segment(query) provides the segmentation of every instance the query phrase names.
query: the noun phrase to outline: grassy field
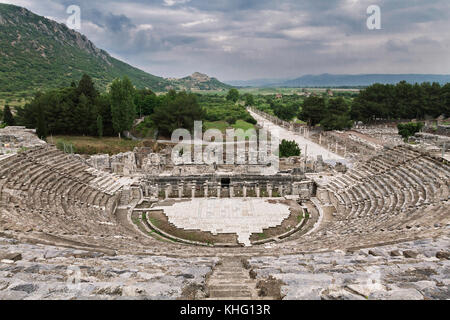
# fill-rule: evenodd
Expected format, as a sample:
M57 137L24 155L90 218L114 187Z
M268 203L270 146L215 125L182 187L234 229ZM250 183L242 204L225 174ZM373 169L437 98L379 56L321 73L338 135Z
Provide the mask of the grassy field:
M222 131L220 132L225 133L226 129L230 128L229 124L227 122L223 121L219 121L209 122L206 121L202 123L205 131L212 129L216 129Z
M54 143L59 149L64 150L64 144L68 146L72 145L74 153L89 155L98 154L108 154L112 155L124 152L133 151L134 147L152 146L152 142L148 140L138 141L134 141L126 139L120 139L116 137L107 137L99 138L83 136L54 136L46 138L49 143Z
M304 88L241 88L237 90L239 90L240 94L244 94L249 93L255 95L272 95L276 94L291 95L304 92ZM327 91L327 88L305 88L306 92L314 92L319 94ZM337 92L356 93L360 91L360 89L343 89L340 88L336 89L332 89L332 91Z
M252 129L255 129L255 126L252 124L242 120L237 120L235 124L231 126L235 129L243 129L245 131Z
M235 124L234 125L230 125L230 124L224 121L206 122L203 123L205 131L211 129L217 129L221 131L223 133L225 133L227 129L234 129L236 130L241 129L245 131L252 129L256 128L255 127L254 125L242 120L237 120Z

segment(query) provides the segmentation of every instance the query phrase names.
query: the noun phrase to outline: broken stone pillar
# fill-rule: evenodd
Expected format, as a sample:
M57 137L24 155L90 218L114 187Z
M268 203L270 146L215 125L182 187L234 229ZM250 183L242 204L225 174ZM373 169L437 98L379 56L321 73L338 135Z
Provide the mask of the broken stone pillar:
M267 187L268 194L269 198L272 198L273 194L272 185L268 184Z
M184 184L182 183L180 183L178 187L179 198L181 198L179 199L183 198L183 192Z
M282 189L284 189L282 184L280 184L279 187L279 193L282 198L284 195L284 190Z
M256 197L259 198L260 196L260 187L258 186L256 186Z
M231 184L229 189L230 191L230 198L233 198L234 196L234 186L232 185Z
M221 198L221 184L219 183L217 187L217 198Z
M169 184L167 184L165 190L165 198L166 200L169 199L171 185Z
M247 196L247 187L244 183L243 188L243 197L246 198Z
M208 188L208 184L206 181L204 184L204 197L207 198L208 198L208 194L209 192Z
M191 188L191 196L193 200L196 196L196 184L197 183L193 182Z

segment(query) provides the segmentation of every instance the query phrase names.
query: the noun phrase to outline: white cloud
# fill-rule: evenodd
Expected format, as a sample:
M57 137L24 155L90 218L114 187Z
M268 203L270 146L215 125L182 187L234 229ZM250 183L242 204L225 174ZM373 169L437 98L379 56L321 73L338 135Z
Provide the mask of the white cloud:
M189 2L192 0L164 0L164 5L169 6L173 6L179 4L184 4Z
M145 30L143 31L148 30L153 30L153 26L150 24L140 24L142 25L138 25L136 28L136 30L140 31Z
M218 21L215 19L210 18L206 18L206 19L199 20L191 22L181 24L182 27L186 28L196 26L202 24L204 24L216 22Z

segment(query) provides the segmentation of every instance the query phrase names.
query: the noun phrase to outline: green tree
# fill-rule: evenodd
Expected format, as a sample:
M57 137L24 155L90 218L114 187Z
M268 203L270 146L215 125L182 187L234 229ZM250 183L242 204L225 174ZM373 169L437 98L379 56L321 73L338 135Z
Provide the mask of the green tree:
M310 126L314 126L318 124L323 120L326 115L327 110L324 98L312 96L305 99L302 109L299 115L299 119L306 121Z
M342 130L346 129L351 128L352 122L350 118L349 109L348 105L342 97L339 97L335 99L330 99L328 105L326 114L324 118L321 122L321 126L327 131L334 130Z
M99 138L102 138L103 136L103 119L101 115L98 115L97 118L97 134Z
M14 126L15 124L15 120L8 104L4 107L3 114L3 122L8 126Z
M134 98L134 102L136 107L136 111L139 115L139 117L146 116L152 114L155 108L160 102L157 95L152 91L148 89L143 89L141 90L137 90Z
M279 118L285 121L291 121L298 113L299 109L298 105L294 103L290 103L284 104L280 102L273 101L272 103L271 101L271 107L275 115Z
M254 106L255 104L255 100L253 95L251 94L246 94L245 97L245 105L248 106Z
M282 158L286 158L296 156L300 156L301 154L301 149L300 149L298 144L294 141L292 141L282 140L281 145L280 143L279 149L280 157Z
M415 123L411 122L412 123L398 124L399 135L401 135L406 142L409 138L422 130L424 126L424 123L419 122Z
M44 112L44 109L40 104L38 108L37 119L36 123L37 121L36 133L39 138L43 140L46 140L48 133L47 129L47 125Z
M448 117L450 117L450 83L447 83L446 85L442 87L440 95L441 96L442 104L442 109L437 112L438 113L442 113Z
M78 95L84 94L87 97L91 100L95 99L98 95L98 93L90 76L86 74L84 74L78 85L77 92L78 90Z
M118 79L114 80L111 86L110 92L112 105L111 106L112 121L113 127L115 131L120 137L122 132L125 131L130 130L136 117L136 113L133 96L134 96L134 88L131 82L128 77L124 77L122 80Z
M180 92L174 96L172 94L164 99L164 103L156 107L153 114L150 117L153 122L159 131L159 133L167 137L171 135L173 131L180 128L190 130L192 130L194 126L194 121L199 121L204 119L205 113L203 109L198 103L197 98L194 94L188 94L185 92Z
M236 103L239 99L240 95L238 90L234 88L232 89L230 89L226 97L227 100Z

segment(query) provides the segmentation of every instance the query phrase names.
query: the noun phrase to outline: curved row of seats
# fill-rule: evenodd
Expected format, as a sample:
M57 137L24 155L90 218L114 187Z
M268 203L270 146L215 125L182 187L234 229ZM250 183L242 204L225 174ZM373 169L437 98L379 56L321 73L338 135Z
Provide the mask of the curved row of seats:
M106 182L105 175L94 171L80 160L69 155L64 154L53 147L42 147L29 150L11 157L0 160L0 202L2 227L20 231L42 231L50 234L69 235L80 237L86 235L100 237L120 234L121 226L117 225L112 217L118 200L118 195L108 193L95 182L100 175L107 186L111 186L115 181L111 175Z
M361 245L368 243L395 241L405 238L415 237L426 234L432 235L448 229L450 218L449 191L450 179L450 166L444 162L403 146L399 146L385 151L366 162L333 179L327 186L331 202L336 207L337 212L334 218L320 228L318 232L310 237L308 241L320 241L323 246L329 245L345 247L347 245Z

